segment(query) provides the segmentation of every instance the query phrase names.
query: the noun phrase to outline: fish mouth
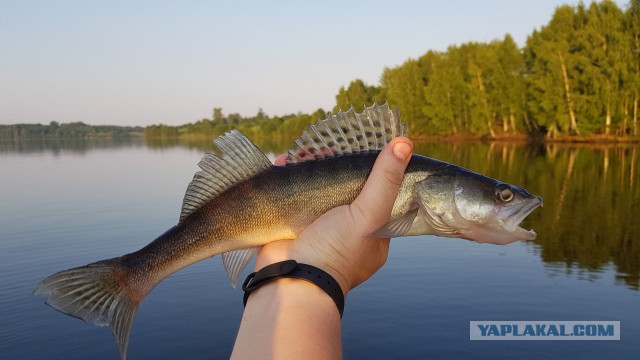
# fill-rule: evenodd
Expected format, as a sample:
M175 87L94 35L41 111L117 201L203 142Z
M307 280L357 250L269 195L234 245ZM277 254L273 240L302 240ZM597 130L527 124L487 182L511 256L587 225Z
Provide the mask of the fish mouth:
M531 230L527 230L519 226L522 221L535 209L544 203L541 197L533 196L517 204L506 206L500 209L494 219L496 220L482 224L474 224L464 229L455 232L455 237L460 237L480 243L489 243L499 245L504 245L522 240L534 240L537 235L535 231Z
M527 230L519 226L522 221L534 210L539 206L543 206L543 200L540 196L535 196L530 200L520 204L503 207L498 213L499 222L506 231L517 238L523 240L534 240L537 235L535 231L531 230Z

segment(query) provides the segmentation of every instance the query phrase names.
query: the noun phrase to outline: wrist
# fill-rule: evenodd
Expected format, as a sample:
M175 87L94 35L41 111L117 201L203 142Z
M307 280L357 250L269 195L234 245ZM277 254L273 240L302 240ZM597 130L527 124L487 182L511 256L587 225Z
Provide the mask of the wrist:
M266 266L248 276L242 285L242 289L245 293L243 299L245 306L251 294L260 288L270 283L283 279L294 279L303 280L323 291L335 304L341 318L344 308L344 294L340 285L329 273L317 267L308 264L300 263L294 260L291 259L274 263Z
M311 283L300 279L292 278L281 278L263 285L251 293L247 300L245 312L253 310L259 312L272 310L282 314L289 313L297 313L295 314L308 313L310 317L314 314L325 314L333 313L337 314L339 320L340 316L333 301L322 289ZM308 311L311 307L314 311Z
M295 256L295 255L290 258L300 263L309 265L317 268L325 272L335 280L338 284L342 292L343 297L345 300L348 293L351 288L349 285L350 284L343 275L327 262L323 262L315 261L315 259L307 259L303 256Z
M337 270L327 262L323 262L316 259L297 252L291 248L291 241L279 241L265 245L261 250L256 259L253 271L257 272L269 265L288 260L294 260L299 263L313 266L329 274L339 285L345 299L352 286L350 282L343 276L341 272Z

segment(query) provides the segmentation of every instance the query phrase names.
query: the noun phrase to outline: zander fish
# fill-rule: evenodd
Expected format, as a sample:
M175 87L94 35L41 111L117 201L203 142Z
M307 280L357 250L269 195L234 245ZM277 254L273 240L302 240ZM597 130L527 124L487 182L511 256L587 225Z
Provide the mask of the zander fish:
M245 136L234 130L214 140L221 154L206 154L198 165L202 170L196 173L186 192L178 224L136 252L56 273L43 280L33 292L47 296L46 303L64 313L101 326L108 324L116 340L122 359L125 359L130 330L137 308L147 294L167 276L193 263L220 254L231 283L234 287L243 269L263 244L282 239L295 239L311 222L330 209L352 202L361 190L381 149L395 136L405 136L406 126L401 123L398 110L375 104L358 114L352 110L331 115L306 129L289 152L286 166L273 166L267 157ZM498 181L448 163L418 155L412 155L390 217L389 223L370 236L383 237L429 234L504 245L519 240L532 240L537 235L518 226L522 220L542 203L542 199L521 188Z

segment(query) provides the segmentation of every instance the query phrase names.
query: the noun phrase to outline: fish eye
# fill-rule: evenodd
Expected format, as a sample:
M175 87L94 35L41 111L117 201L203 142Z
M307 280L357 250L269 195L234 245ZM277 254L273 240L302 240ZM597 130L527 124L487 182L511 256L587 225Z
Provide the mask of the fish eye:
M503 202L510 202L514 197L514 193L510 188L508 185L502 184L496 188L496 195L497 199Z

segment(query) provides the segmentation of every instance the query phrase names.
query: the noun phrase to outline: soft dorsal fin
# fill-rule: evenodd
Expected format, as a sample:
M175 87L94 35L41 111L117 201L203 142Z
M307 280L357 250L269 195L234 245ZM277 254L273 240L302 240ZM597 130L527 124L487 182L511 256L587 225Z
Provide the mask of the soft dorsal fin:
M272 163L247 137L237 130L233 130L212 141L221 152L221 156L211 153L205 154L198 165L202 170L197 172L188 187L184 198L180 216L180 221L199 208L205 203L233 185L246 179L271 167Z
M378 106L374 103L371 107L366 107L362 113L356 113L353 108L346 112L339 111L336 115L329 114L327 118L309 126L295 142L295 146L288 151L287 163L296 163L335 156L380 150L394 137L406 135L407 126L401 123L399 109L389 109L387 103Z

